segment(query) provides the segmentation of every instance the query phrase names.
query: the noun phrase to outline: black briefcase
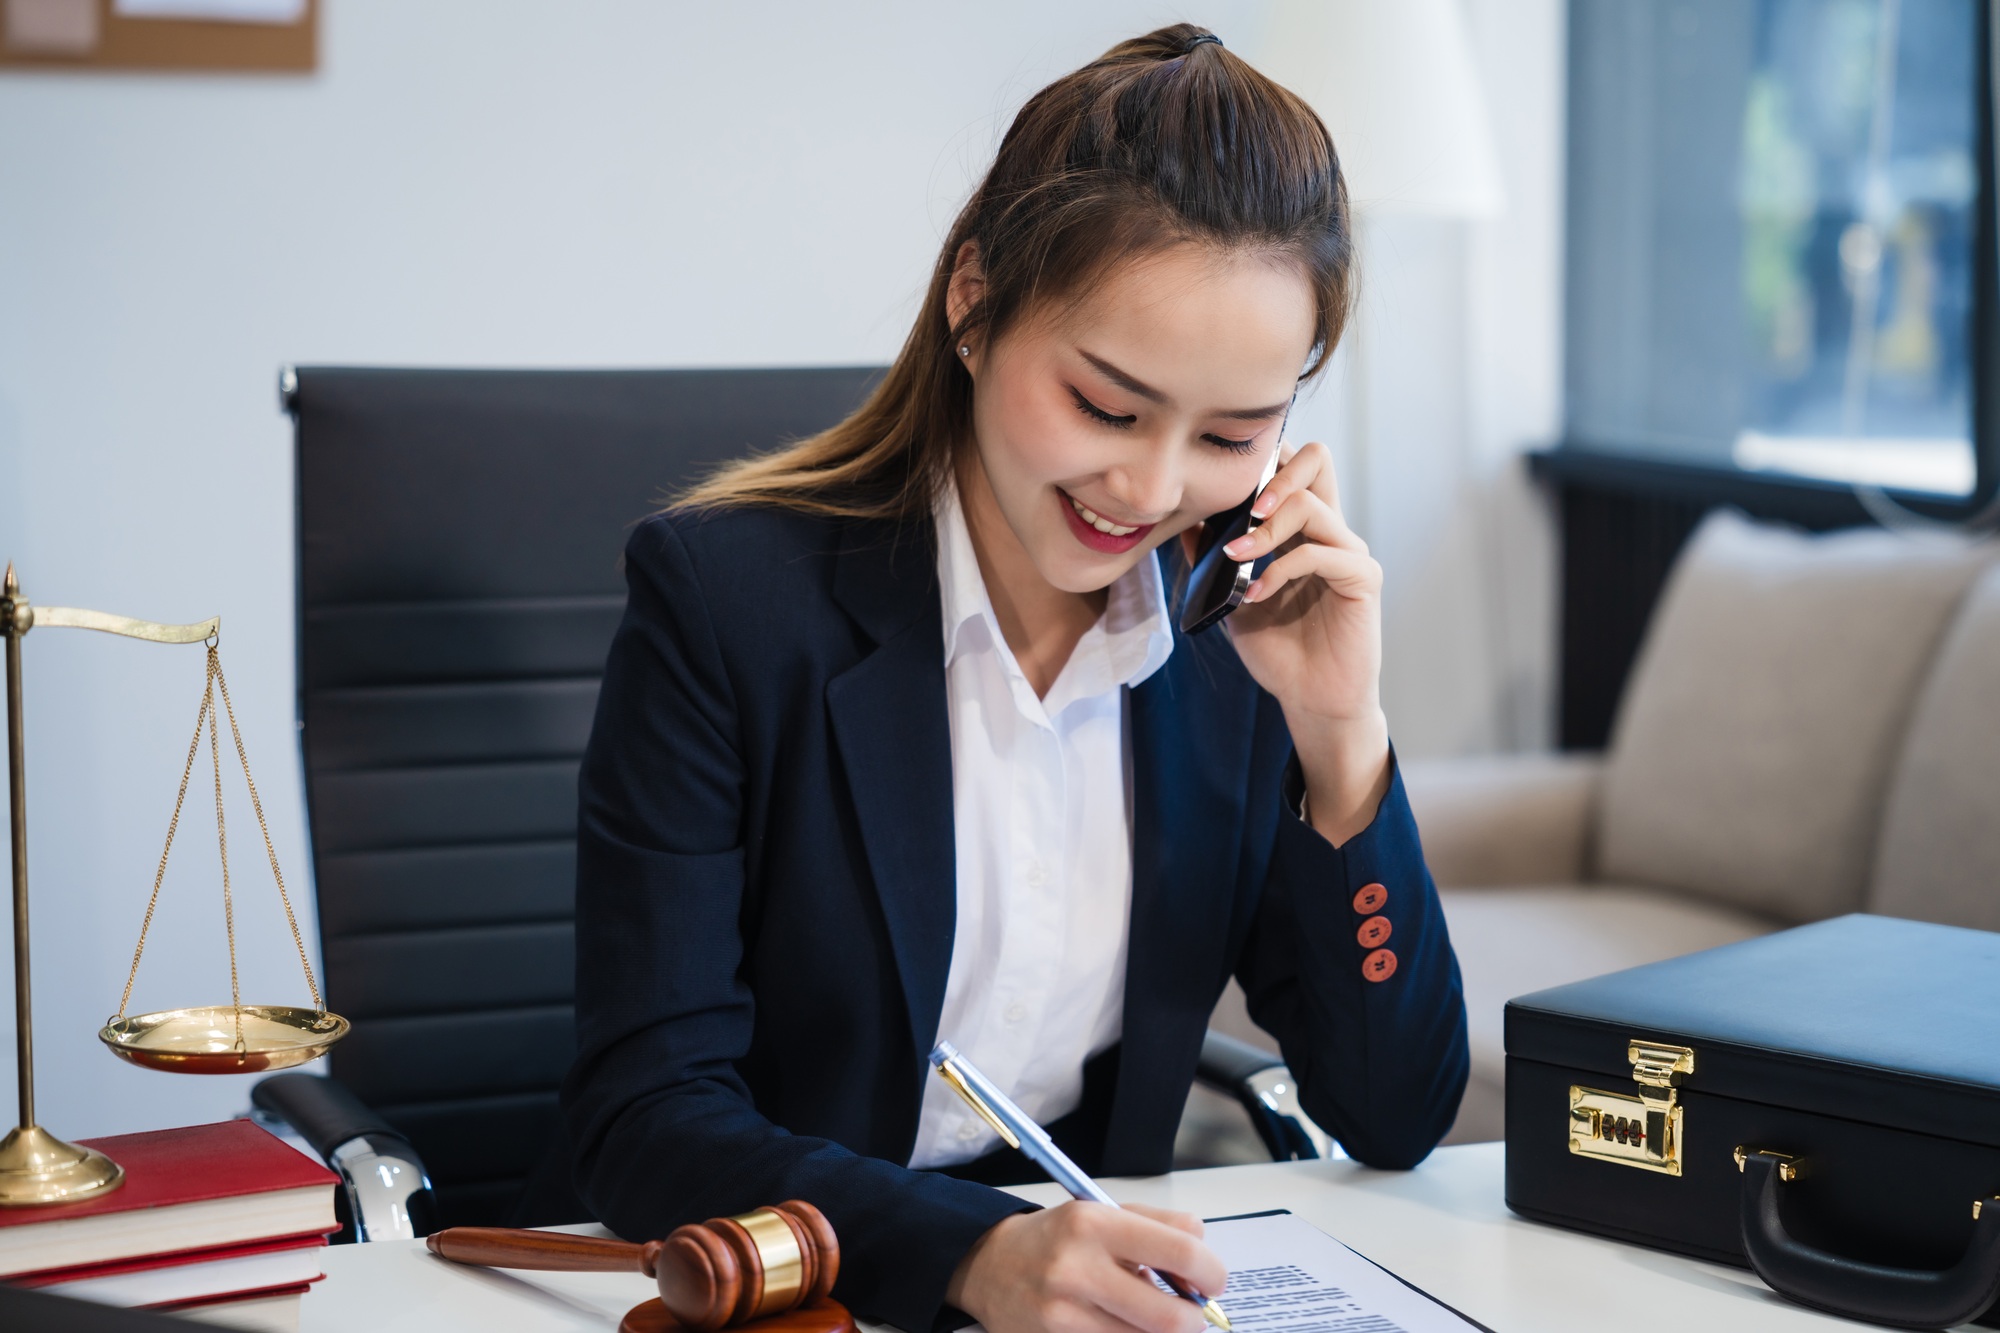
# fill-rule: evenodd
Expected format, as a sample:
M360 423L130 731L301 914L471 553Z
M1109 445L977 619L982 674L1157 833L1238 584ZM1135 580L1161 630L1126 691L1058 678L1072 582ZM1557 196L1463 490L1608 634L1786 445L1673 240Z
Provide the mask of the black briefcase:
M1506 1005L1506 1200L1511 1209L1532 1219L1754 1269L1774 1289L1809 1306L1878 1324L1935 1329L1971 1320L2000 1327L2000 934L1855 914L1518 998Z

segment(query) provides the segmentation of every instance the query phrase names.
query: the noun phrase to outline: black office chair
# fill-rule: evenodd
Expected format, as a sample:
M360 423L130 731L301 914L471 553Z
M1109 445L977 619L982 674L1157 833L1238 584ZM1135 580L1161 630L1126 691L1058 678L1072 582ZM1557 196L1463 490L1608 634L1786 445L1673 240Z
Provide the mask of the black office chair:
M443 1225L582 1221L558 1125L555 1092L572 1055L572 942L575 781L606 652L624 602L619 557L626 532L669 492L716 462L825 428L856 406L879 371L871 368L611 372L301 369L284 373L283 400L296 425L299 716L328 1005L353 1021L353 1033L330 1055L330 1075L276 1074L252 1090L256 1106L290 1125L343 1176L353 1238L411 1237ZM1242 1101L1274 1157L1316 1155L1278 1060L1211 1033L1202 1076Z

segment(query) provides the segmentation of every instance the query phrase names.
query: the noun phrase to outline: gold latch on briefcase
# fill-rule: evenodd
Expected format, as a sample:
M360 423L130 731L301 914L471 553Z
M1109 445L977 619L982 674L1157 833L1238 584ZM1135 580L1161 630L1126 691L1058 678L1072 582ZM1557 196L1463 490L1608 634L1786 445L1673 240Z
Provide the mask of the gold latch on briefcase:
M1694 1052L1691 1048L1633 1040L1627 1047L1638 1095L1571 1085L1569 1092L1569 1148L1572 1153L1675 1176L1681 1175L1682 1107L1677 1104L1677 1088L1682 1078L1694 1071Z

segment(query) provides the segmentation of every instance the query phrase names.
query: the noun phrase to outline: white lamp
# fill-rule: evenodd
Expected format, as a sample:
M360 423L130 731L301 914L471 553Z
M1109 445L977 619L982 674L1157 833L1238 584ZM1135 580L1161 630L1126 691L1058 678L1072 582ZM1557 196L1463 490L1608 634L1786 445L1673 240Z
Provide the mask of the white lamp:
M1460 0L1274 0L1248 57L1261 71L1306 99L1327 125L1339 155L1352 206L1363 220L1387 214L1452 219L1491 218L1505 206L1498 155ZM1342 486L1343 504L1355 529L1369 536L1371 449L1362 312L1357 311L1347 335L1347 473ZM1365 226L1356 226L1357 249L1363 249Z
M1363 213L1388 212L1462 218L1493 216L1504 206L1501 176L1488 113L1459 0L1275 0L1251 58L1260 70L1306 99L1327 123L1340 156L1352 203Z

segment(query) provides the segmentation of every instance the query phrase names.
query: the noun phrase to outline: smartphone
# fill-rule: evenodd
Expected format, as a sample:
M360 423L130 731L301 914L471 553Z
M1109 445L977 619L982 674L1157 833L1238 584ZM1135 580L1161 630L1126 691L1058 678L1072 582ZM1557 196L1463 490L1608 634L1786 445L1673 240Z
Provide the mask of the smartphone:
M1249 511L1277 471L1279 448L1274 448L1255 489L1237 506L1206 518L1199 536L1195 556L1184 579L1179 621L1182 632L1190 636L1203 632L1223 620L1240 604L1249 585L1273 556L1268 555L1252 563L1231 560L1222 548L1259 526Z

